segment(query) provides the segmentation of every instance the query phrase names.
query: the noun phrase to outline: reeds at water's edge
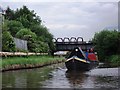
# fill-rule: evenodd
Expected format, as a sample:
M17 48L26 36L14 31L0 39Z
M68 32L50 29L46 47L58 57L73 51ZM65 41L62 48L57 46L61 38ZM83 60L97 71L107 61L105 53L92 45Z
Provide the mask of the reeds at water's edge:
M58 57L44 56L30 56L26 57L12 57L2 58L4 59L0 60L0 64L1 66L0 67L2 67L2 71L14 70L21 69L26 69L40 67L49 65L62 62L65 60L64 57Z

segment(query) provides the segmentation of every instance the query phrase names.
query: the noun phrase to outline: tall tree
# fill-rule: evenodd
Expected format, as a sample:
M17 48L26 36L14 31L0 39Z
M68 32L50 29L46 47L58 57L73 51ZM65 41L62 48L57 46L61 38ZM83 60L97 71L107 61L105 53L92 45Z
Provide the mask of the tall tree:
M37 37L38 35L38 40L40 40L47 43L51 52L52 51L55 49L54 44L52 40L53 39L53 35L50 33L49 32L47 28L48 27L46 27L42 25L35 25L31 26L31 31L35 33L36 33Z
M18 9L15 11L14 11L9 8L5 11L7 12L5 16L8 21L9 19L8 30L12 35L12 36L17 37L21 39L23 39L28 40L31 51L42 51L40 50L44 51L48 51L48 50L45 49L50 49L49 51L51 51L52 51L54 47L53 40L52 42L53 35L49 32L47 27L43 25L41 25L41 21L40 17L36 15L32 9L32 11L30 10L25 6L21 7L23 8ZM30 35L31 37L31 38L29 37ZM27 39L29 38L30 40ZM46 48L47 47L49 48Z
M9 28L8 30L12 35L14 38L16 34L20 29L24 28L21 22L13 20L11 20L8 22L8 26Z
M15 18L14 16L15 16L13 9L12 11L8 6L5 12L5 19L12 20L16 19Z
M29 38L33 38L31 39L35 40L37 36L35 35L37 34L33 33L30 29L24 28L25 29L21 29L18 33L17 31L16 37L21 39L28 40Z
M31 11L25 6L24 6L21 8L16 10L15 14L15 18L16 20L21 22L25 28L29 28L33 25L37 25L36 24L40 25L41 23L41 18L40 20L39 16L35 15L37 14L33 12L35 11Z
M97 51L100 59L104 61L105 59L105 57L117 54L120 52L118 52L119 46L119 35L120 33L116 31L112 31L104 30L100 32L95 34L93 40L92 40L94 44L95 42L95 48Z
M11 52L16 50L14 40L13 42L13 37L12 36L8 31L4 31L2 34L2 51L8 51L6 52L10 51Z

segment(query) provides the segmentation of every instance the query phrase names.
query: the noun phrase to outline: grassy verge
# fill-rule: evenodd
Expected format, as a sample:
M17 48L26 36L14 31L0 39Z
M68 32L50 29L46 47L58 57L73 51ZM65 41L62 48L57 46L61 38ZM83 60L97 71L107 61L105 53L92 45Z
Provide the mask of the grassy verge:
M43 56L30 56L26 57L11 57L3 58L1 62L0 60L0 63L3 63L1 64L0 65L2 65L2 71L10 70L21 69L29 68L42 67L43 66L52 64L57 63L64 61L64 57L57 57Z
M108 58L108 59L111 65L114 66L120 66L120 55L113 55Z

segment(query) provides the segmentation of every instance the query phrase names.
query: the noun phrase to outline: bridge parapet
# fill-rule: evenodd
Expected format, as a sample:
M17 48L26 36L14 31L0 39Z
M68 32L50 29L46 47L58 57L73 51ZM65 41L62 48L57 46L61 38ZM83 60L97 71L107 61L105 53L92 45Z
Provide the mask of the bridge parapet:
M64 37L64 42L70 42L70 39L68 37ZM69 41L66 41L67 40Z
M93 48L93 43L90 42L86 43L88 42L84 41L82 37L76 37L78 38L73 37L69 38L67 37L63 37L65 38L55 38L57 39L54 38L53 40L55 44L56 50L52 52L61 51L70 51L74 49L76 47L81 47L82 50L86 50L91 48L92 46Z
M53 38L53 42L57 43L60 42L67 43L65 42L73 43L71 42L78 43L84 43L84 41L82 37L76 37L78 38L74 37L68 38L69 37L66 37L62 38ZM81 41L78 40L81 39Z

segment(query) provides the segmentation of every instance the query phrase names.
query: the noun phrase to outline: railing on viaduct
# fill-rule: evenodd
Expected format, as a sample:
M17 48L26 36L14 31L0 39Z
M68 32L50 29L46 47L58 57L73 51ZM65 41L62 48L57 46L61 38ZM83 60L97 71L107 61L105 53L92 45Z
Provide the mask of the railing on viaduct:
M77 42L76 43L80 42L84 42L82 37L76 37L78 38L73 37L69 38L67 37L63 37L65 38L55 38L57 39L53 38L54 42L59 42L63 43L70 42L68 43L75 42L73 43ZM80 41L79 42L79 40L80 40Z
M76 47L80 47L83 49L81 50L86 50L92 48L93 47L93 43L84 41L82 37L76 37L78 38L73 37L69 38L67 37L63 37L65 38L54 38L53 41L55 43L56 49L55 51L70 51L74 49Z

